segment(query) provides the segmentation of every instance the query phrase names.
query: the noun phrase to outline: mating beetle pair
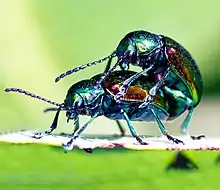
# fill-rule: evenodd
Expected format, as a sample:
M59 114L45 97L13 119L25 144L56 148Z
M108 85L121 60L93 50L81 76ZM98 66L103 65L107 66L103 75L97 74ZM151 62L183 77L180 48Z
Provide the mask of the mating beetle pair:
M57 111L52 124L49 130L45 131L46 134L50 134L56 128L60 111L66 111L66 115L68 119L74 120L76 128L72 135L71 140L63 147L67 150L71 149L73 141L78 138L85 129L93 120L99 116L104 116L110 119L117 120L124 120L126 121L132 135L142 145L148 144L142 140L136 132L131 122L132 121L156 121L161 132L170 140L176 143L184 143L180 140L172 137L165 128L161 121L162 120L172 120L178 117L185 111L187 107L185 101L178 101L185 96L179 92L175 94L170 93L170 89L168 88L159 89L159 93L154 97L148 108L138 108L144 101L153 85L154 84L149 82L148 76L142 76L129 87L127 92L123 96L121 103L116 103L114 99L115 94L117 94L123 81L137 73L130 71L113 71L104 80L100 88L94 89L94 85L99 81L101 74L95 76L88 80L83 80L72 85L69 89L63 104L56 103L21 89L15 88L8 88L4 90L7 92L18 92L46 102L58 107L55 108L50 108L45 111ZM91 119L79 128L79 115L86 115L91 116ZM87 152L92 150L86 149Z
M48 111L53 110L57 111L56 115L50 129L46 133L51 133L56 127L59 114L61 110L67 111L68 120L73 119L76 125L76 129L70 142L64 146L68 150L73 142L92 121L97 117L102 115L111 119L116 120L123 134L123 130L118 120L125 119L132 134L140 144L146 144L136 133L131 121L156 121L162 133L170 140L176 143L183 143L178 139L173 138L166 130L161 121L162 120L172 120L181 115L184 111L188 110L188 114L182 124L181 129L182 133L188 135L188 125L194 109L199 103L201 99L203 88L202 76L194 60L188 51L178 43L170 38L145 31L136 31L128 34L122 39L117 48L111 55L103 59L86 64L70 70L56 78L56 82L68 75L96 64L108 61L104 74L97 75L89 80L83 80L73 85L69 90L63 104L59 104L19 89L6 89L6 91L14 91L22 93L58 106L59 107L46 110ZM78 115L88 115L92 118L80 128L79 126ZM142 72L135 72L129 71L129 64L141 67ZM118 58L116 64L111 68L112 59L117 56ZM114 71L117 66L120 66L121 71Z
M139 80L139 77L143 75L148 75L152 83L154 83L153 87L149 89L149 93L145 100L139 107L140 108L148 107L153 98L157 93L160 88L167 88L174 98L178 101L184 101L186 104L186 109L189 110L187 117L183 125L183 130L185 134L188 134L187 127L195 107L198 105L201 99L203 91L203 83L201 74L195 61L188 51L176 41L168 37L145 31L135 31L129 33L122 39L114 52L107 57L78 67L70 70L57 77L55 81L57 82L66 76L84 69L88 67L108 60L108 62L104 72L97 84L98 85L118 66L120 66L121 70L129 70L129 64L143 68L141 72L135 74L124 81L120 88L118 93L114 96L114 100L118 103L120 103L123 96L126 92L128 88L134 81ZM114 66L110 69L112 60L116 56L118 59ZM182 93L181 98L176 95L178 93ZM180 112L174 109L173 112Z

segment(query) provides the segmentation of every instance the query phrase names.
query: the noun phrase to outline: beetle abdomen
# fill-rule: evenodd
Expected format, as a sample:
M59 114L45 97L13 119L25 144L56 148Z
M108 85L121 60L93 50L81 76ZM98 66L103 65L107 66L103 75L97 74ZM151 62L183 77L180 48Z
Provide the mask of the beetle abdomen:
M165 51L169 64L180 78L185 82L186 82L188 88L195 107L200 102L203 90L203 83L201 74L197 65L195 61L189 52L182 46L177 42L168 37L163 36L165 41Z
M138 109L131 114L129 118L130 120L135 121L140 121L151 122L155 122L155 118L150 109L153 109L154 111L157 115L160 120L168 120L169 116L169 114L166 110L154 103L153 103L147 108Z

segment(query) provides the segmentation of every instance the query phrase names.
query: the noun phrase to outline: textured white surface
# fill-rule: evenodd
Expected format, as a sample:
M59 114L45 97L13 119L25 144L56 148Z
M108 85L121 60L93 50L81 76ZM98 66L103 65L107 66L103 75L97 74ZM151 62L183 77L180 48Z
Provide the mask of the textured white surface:
M143 137L144 141L148 143L148 145L139 145L134 138L130 137L116 137L106 138L102 137L100 138L84 137L76 140L73 145L73 148L81 148L79 149L88 148L106 148L123 147L128 149L143 150L220 150L220 138L209 138L207 137L200 140L193 140L188 137L183 137L176 137L183 141L185 145L181 144L175 144L169 141L164 137ZM0 134L0 142L11 143L22 144L26 144L35 143L56 146L62 146L62 144L66 144L70 138L65 135L50 135L44 136L39 139L32 138L34 131L18 131L20 132L15 132Z

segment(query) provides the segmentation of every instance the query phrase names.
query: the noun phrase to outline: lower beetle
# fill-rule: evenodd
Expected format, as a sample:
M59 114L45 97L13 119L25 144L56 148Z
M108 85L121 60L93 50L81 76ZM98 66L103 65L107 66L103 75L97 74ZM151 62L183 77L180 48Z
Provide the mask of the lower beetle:
M74 120L76 126L79 126L79 115L86 115L92 117L85 124L77 129L72 135L73 135L71 139L64 147L67 151L71 147L74 140L78 138L85 129L93 120L99 116L104 116L110 119L117 120L124 120L126 121L132 135L142 145L148 144L139 137L132 124L131 121L145 121L147 122L156 121L161 132L164 135L171 141L175 143L183 143L182 141L171 136L165 128L161 120L172 120L180 116L189 106L188 100L181 91L172 91L167 87L163 88L163 90L158 90L147 109L139 107L144 101L153 85L152 83L148 82L148 76L141 76L130 86L129 86L127 91L123 96L121 103L115 103L114 97L119 91L120 87L124 81L136 73L132 71L114 71L108 75L99 88L94 88L94 86L100 78L101 74L95 76L88 80L82 80L72 85L67 92L66 98L62 104L57 103L21 89L15 88L6 88L5 92L15 92L22 93L26 95L46 102L53 105L57 106L57 108L53 108L46 110L48 111L52 110L57 111L52 124L49 130L45 131L46 134L50 134L56 128L60 111L66 111L66 115L68 119ZM189 117L182 123L188 123Z

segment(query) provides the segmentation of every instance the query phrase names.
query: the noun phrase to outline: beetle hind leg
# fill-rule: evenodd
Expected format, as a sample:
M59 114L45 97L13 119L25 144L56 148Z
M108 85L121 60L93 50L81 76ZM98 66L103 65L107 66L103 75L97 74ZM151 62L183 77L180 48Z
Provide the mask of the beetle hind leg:
M125 130L119 120L116 120L117 125L120 131L120 134L123 138L125 135Z
M199 140L206 137L204 136L206 135L192 136L189 133L189 124L194 110L193 105L193 101L182 93L182 92L177 90L173 90L166 86L164 88L166 92L172 96L176 99L183 102L186 106L189 111L187 115L181 125L180 132L185 136L187 136L194 140Z
M132 135L137 141L139 144L144 145L148 145L148 143L144 142L139 136L135 130L126 112L122 109L121 112L123 114L124 118L126 121L130 131Z
M184 144L183 141L180 140L171 136L168 132L159 118L153 109L150 109L152 113L153 114L155 119L162 134L167 137L168 140L173 142L173 143L177 144L181 143Z
M199 140L206 137L207 136L203 135L193 136L189 134L189 130L188 129L189 123L191 119L194 109L195 108L191 107L190 106L189 111L187 115L181 125L181 133L186 136L191 136L189 137L193 140Z

